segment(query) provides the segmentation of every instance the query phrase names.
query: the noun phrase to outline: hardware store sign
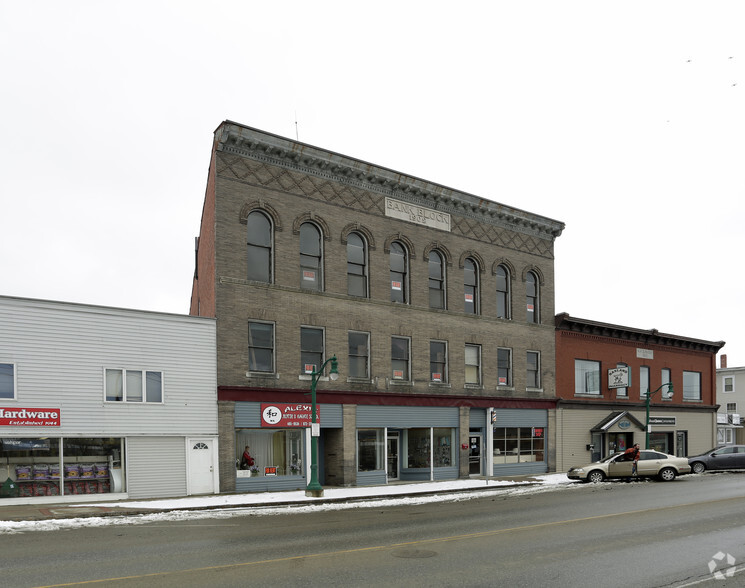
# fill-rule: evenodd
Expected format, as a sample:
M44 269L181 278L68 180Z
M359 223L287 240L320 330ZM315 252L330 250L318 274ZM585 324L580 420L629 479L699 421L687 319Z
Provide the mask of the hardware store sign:
M261 404L261 427L290 427L307 428L311 426L312 422L312 405L308 404L286 404L278 403L270 404ZM316 422L320 424L320 408L317 404L316 409Z
M51 426L60 427L61 410L57 408L40 408L0 407L0 426Z

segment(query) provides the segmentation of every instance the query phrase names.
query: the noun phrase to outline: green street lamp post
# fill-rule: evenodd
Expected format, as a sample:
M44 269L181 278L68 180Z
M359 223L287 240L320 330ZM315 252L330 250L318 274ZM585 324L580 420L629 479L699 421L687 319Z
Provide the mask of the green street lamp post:
M323 363L318 372L314 368L311 374L311 397L312 407L311 446L311 453L310 480L306 488L306 496L323 497L323 488L318 480L318 435L319 431L315 430L317 422L316 387L318 381L323 374L326 365L330 362L331 366L329 377L333 381L338 380L338 363L335 355Z
M648 388L646 400L646 413L645 448L649 450L650 416L649 418L651 396L665 387L669 387L666 397L664 392L662 397L672 398L674 391L672 382L668 382L661 385L651 393Z

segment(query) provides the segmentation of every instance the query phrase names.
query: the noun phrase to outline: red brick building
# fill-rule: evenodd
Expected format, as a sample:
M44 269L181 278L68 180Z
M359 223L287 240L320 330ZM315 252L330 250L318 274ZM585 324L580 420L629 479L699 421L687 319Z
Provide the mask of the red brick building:
M716 354L724 345L723 341L715 342L610 324L577 318L562 313L555 316L556 334L557 453L557 470L561 471L598 459L636 443L644 447L647 440L647 394L649 390L649 446L663 452L683 456L702 452L716 445Z

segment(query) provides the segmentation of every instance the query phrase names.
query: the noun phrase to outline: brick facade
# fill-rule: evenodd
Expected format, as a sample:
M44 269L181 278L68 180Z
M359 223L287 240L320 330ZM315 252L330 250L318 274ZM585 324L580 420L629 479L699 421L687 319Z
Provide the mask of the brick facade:
M197 257L199 266L193 287L191 313L217 317L218 396L251 403L264 399L307 402L308 377L301 374L300 326L323 328L325 336L325 356L338 355L340 379L319 383L319 402L342 404L344 428L324 433L325 476L335 484L354 484L356 456L355 406L369 404L417 406L492 407L546 410L555 397L554 364L554 240L564 228L561 223L341 155L225 121L217 130L211 161ZM246 280L246 220L251 211L261 211L272 222L272 281L265 283ZM302 222L312 222L323 234L322 292L302 289L299 265L299 232ZM254 320L274 325L274 370L269 373L249 372L248 323ZM352 231L362 236L367 245L368 297L354 297L347 294L347 237ZM406 304L391 302L390 244L394 239L406 245L409 253L407 285L410 296ZM387 198L421 209L449 215L449 230L401 220L386 213ZM430 309L428 252L434 248L445 257L447 310ZM348 376L348 331L369 333L369 378L359 379ZM411 380L402 384L391 379L391 336L411 338ZM464 260L469 257L478 263L478 315L464 312ZM495 269L500 264L510 270L511 319L497 318ZM434 340L447 342L447 383L430 382L430 342ZM475 386L465 384L465 344L481 345L481 383ZM539 279L539 323L526 321L526 277L529 271ZM497 378L497 349L501 347L512 350L511 385L499 386ZM234 445L228 407L221 407L221 448L231 459ZM527 351L540 353L540 387L527 387ZM461 413L460 441L468 432ZM467 475L461 458L459 475ZM224 488L232 488L226 477Z

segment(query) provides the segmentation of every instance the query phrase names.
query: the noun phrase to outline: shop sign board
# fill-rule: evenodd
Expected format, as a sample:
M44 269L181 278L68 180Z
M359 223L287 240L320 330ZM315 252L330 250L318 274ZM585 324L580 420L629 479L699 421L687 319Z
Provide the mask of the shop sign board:
M608 369L608 388L612 389L617 388L629 387L629 368L625 366Z
M660 426L676 426L676 417L649 416L649 426L655 425Z
M0 407L0 426L45 426L60 427L61 411L59 408L37 408L7 407Z
M307 428L311 426L312 422L312 404L305 404L261 403L261 427L296 428ZM316 404L316 421L320 424L320 406Z

